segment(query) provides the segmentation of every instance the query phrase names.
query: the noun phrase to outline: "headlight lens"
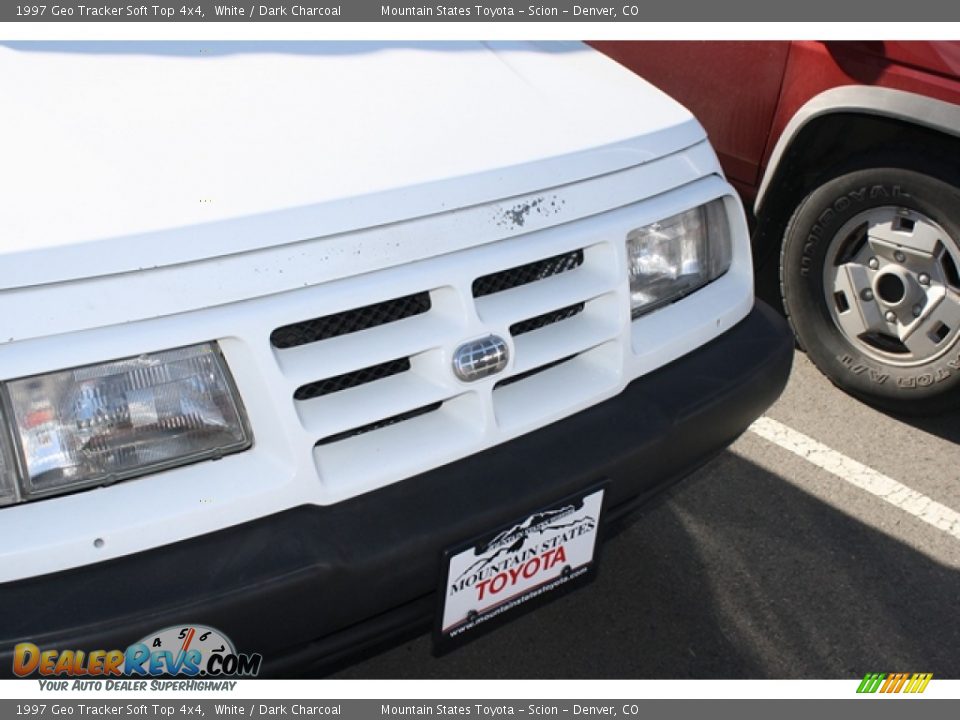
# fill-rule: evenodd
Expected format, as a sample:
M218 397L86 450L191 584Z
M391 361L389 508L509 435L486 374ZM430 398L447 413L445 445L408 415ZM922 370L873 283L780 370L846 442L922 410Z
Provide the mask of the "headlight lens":
M6 421L2 410L0 410L0 506L14 502L17 498L16 469L13 455L7 438Z
M681 298L724 274L730 268L732 251L729 224L723 200L717 199L707 204L629 232L626 241L630 280L632 317L636 317Z
M22 456L24 496L34 497L108 483L178 465L245 449L251 443L241 406L225 363L214 343L199 345L16 380L6 384Z

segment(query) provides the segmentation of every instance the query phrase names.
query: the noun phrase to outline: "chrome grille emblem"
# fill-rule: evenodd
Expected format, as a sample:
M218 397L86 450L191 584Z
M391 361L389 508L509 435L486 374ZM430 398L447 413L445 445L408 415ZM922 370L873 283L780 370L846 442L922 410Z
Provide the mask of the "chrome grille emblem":
M505 340L495 334L484 338L466 343L457 348L453 357L453 367L455 375L463 381L470 382L478 380L500 372L506 367L509 357L508 347Z

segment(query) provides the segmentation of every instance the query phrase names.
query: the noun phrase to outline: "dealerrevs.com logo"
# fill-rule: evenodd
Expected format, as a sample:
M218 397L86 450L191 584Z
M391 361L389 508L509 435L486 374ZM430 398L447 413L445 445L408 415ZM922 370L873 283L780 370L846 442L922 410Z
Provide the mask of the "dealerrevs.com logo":
M233 677L255 677L260 671L263 657L259 654L238 653L228 637L214 628L200 625L171 626L150 635L122 650L43 649L27 641L14 647L13 672L17 677L23 678L35 675L44 678L150 678L174 676L192 678Z

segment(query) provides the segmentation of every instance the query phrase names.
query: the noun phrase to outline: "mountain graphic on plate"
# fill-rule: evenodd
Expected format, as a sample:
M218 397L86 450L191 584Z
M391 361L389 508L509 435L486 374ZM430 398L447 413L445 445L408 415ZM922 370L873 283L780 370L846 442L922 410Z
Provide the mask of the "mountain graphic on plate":
M572 504L559 509L537 513L522 523L496 535L491 541L476 549L476 554L482 556L458 576L457 580L482 570L501 556L519 552L524 546L528 538L534 534L542 534L548 531L570 528L588 522L596 522L592 516L586 516L564 523L563 519L577 510ZM495 548L492 554L484 555Z

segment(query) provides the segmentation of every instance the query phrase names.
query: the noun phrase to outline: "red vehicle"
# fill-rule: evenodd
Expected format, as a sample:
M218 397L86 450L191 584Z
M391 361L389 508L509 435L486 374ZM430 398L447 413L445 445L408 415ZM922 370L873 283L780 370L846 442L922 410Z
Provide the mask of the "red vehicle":
M798 341L821 370L845 391L893 411L916 413L943 411L960 403L960 42L710 42L597 42L592 44L685 104L704 124L728 177L755 213L754 246L758 291L778 286Z

